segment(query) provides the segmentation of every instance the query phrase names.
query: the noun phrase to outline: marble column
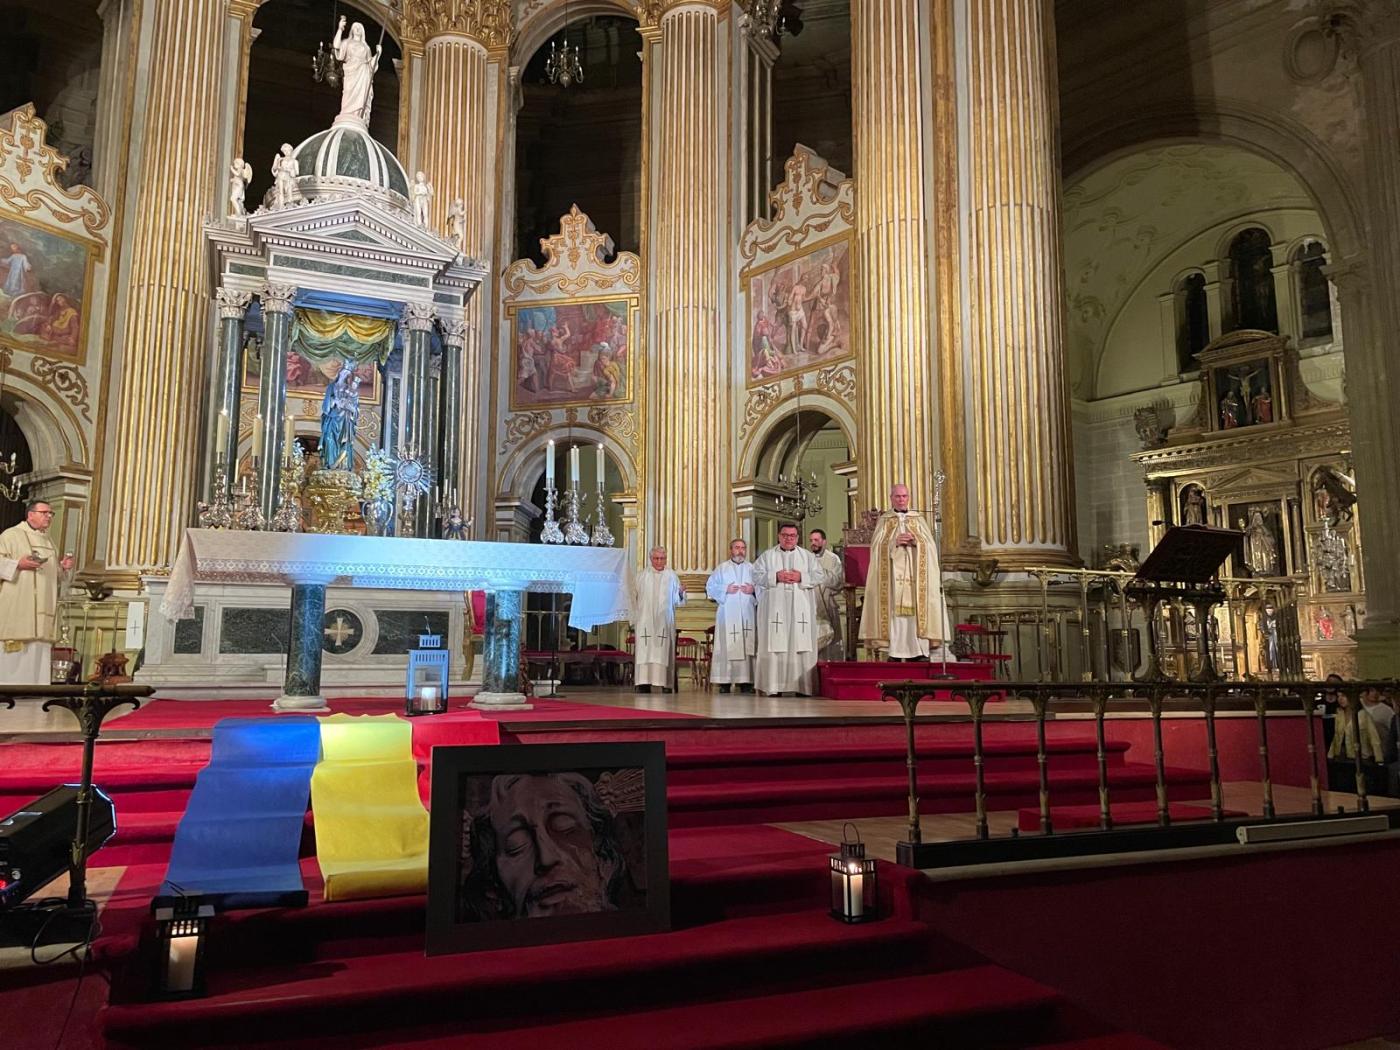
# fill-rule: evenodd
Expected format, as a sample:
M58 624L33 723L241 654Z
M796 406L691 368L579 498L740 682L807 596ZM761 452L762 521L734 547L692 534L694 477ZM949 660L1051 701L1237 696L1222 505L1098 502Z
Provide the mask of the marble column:
M721 314L724 295L727 130L726 65L722 60L718 10L706 3L690 2L669 6L660 17L653 125L659 130L661 147L651 152L656 169L649 227L653 262L654 344L648 375L651 403L666 409L647 413L649 474L653 497L649 511L650 541L668 546L676 572L708 572L718 552L723 551L732 517L722 435L729 433L730 391L721 359Z
M1289 339L1293 347L1297 348L1301 344L1302 332L1300 306L1297 295L1297 273L1295 264L1287 260L1285 244L1272 245L1276 264L1270 268L1275 294L1278 328L1278 334Z
M283 691L272 706L279 711L323 710L328 705L321 693L321 679L326 592L326 583L322 581L297 582L292 588L289 623L288 649Z
M211 499L215 477L222 466L231 489L237 477L237 454L243 371L244 318L252 298L251 294L221 288L215 296L220 320L214 366L212 370L207 429L209 454L206 465L205 499Z
M1366 535L1363 555L1367 596L1366 626L1357 633L1359 671L1365 676L1400 675L1400 499L1396 484L1396 464L1400 462L1400 372L1394 366L1391 344L1400 327L1400 154L1395 147L1400 138L1400 6L1389 0L1323 0L1324 23L1337 33L1359 66L1363 116L1367 237L1366 256L1341 260L1329 274L1336 283L1347 328L1345 347L1348 400L1357 488Z
M139 149L120 161L140 173L133 205L127 212L130 264L125 280L126 298L113 332L113 344L121 349L120 384L113 396L115 423L111 431L101 512L110 519L105 558L108 573L134 577L145 568L171 566L185 528L191 522L201 458L199 414L208 355L191 349L208 346L211 291L202 224L217 208L223 184L216 166L220 149L221 55L225 5L204 0L157 0L143 5L144 27L150 41L149 60L141 63L148 76Z
M859 273L879 277L858 282L859 340L857 344L858 373L861 377L859 464L860 487L866 506L887 506L891 485L907 483L915 506L932 515L934 474L939 462L935 441L939 423L930 304L928 193L930 175L922 109L929 71L923 58L920 0L889 0L882 3L852 3L853 118L855 127L856 229Z
M295 287L267 284L260 297L264 328L258 397L258 418L254 422L254 443L260 454L257 479L260 511L270 520L277 511L287 395L286 382L286 366L290 345Z
M484 664L483 685L470 706L488 710L527 710L532 708L519 688L521 626L524 591L504 590L488 593L486 599L486 624L484 630Z
M1221 264L1218 260L1205 263L1202 269L1205 279L1204 291L1206 296L1209 339L1212 341L1220 337L1224 330L1224 306L1226 299L1222 282Z
M454 488L458 491L460 500L465 503L464 514L470 518L471 495L461 484L463 392L463 358L467 329L463 321L451 321L442 323L443 351L441 361L441 378L442 394L440 415L441 453L441 476L444 493L449 496Z
M970 329L966 332L971 366L972 429L977 456L973 502L984 556L995 557L1003 568L1074 564L1076 545L1069 406L1064 350L1065 314L1053 5L1051 0L967 0L968 186Z
M425 171L436 189L431 215L435 229L445 229L447 210L457 198L464 201L466 218L463 251L470 257L489 260L494 256L499 143L505 138L506 75L513 27L512 0L409 0L404 27L422 48L421 96L414 102L418 117L418 167ZM456 418L450 426L457 439L454 474L443 482L478 497L477 507L467 515L485 520L487 484L473 485L480 481L484 391L488 390L485 369L493 357L493 312L487 305L496 297L495 276L488 276L464 310L458 387L454 403Z
M421 461L428 465L432 463L434 442L428 428L432 417L429 402L429 364L434 317L432 308L417 304L409 304L404 307L402 334L402 370L400 380L398 448L417 454ZM428 496L417 500L414 516L414 535L422 536Z

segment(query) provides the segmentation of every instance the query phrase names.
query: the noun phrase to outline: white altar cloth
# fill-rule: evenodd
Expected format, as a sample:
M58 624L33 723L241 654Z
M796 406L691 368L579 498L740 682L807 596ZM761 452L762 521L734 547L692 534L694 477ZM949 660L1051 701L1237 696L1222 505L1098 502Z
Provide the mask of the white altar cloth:
M514 590L572 594L569 626L583 631L630 617L631 563L626 549L345 535L187 529L160 611L172 621L192 617L196 582L297 584L312 582L351 587L463 592Z

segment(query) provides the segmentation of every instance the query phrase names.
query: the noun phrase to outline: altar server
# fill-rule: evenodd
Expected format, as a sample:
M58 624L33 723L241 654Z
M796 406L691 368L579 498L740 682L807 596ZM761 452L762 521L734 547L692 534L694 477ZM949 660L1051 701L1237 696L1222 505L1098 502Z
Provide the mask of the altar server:
M845 583L843 562L840 557L829 547L825 531L821 529L812 529L809 535L809 546L824 574L824 585L818 590L817 603L819 621L817 643L819 660L842 661L845 657L842 634L839 598Z
M794 523L783 523L778 530L779 544L761 555L754 567L754 580L758 596L757 622L759 637L755 668L757 690L768 695L813 695L816 691L817 596L826 578L816 559L809 551L799 546L799 529Z
M707 581L706 595L718 604L711 669L711 682L720 685L720 692L730 692L732 687L748 692L752 691L753 663L757 641L755 627L756 597L752 565L746 561L747 548L744 540L735 538L729 546L730 557L713 571Z
M675 663L675 607L685 601L685 592L676 573L667 567L667 553L664 547L654 547L649 554L649 566L638 575L634 583L632 609L632 621L635 643L635 683L639 691L650 692L653 686L669 691L673 686Z

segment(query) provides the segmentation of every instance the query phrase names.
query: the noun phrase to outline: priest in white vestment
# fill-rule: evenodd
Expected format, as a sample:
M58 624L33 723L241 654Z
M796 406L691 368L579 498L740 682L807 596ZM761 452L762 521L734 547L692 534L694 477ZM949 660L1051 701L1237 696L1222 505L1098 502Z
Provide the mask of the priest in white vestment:
M828 545L826 533L821 529L812 529L809 535L809 546L824 574L825 580L817 595L817 608L819 621L817 643L819 661L841 661L845 659L842 631L839 597L844 587L845 578L842 560Z
M948 616L943 597L938 553L931 528L919 512L911 510L909 490L904 484L894 485L890 493L891 508L880 515L872 536L860 631L868 652L883 648L891 660L929 659L932 655L950 661L957 659L945 645L949 638Z
M718 604L711 664L711 682L720 685L720 692L731 692L731 686L752 692L754 656L757 644L755 617L757 600L752 565L746 561L747 548L744 539L734 539L729 546L730 557L713 571L707 581L706 595Z
M648 567L638 574L634 582L632 606L632 620L634 639L634 681L639 690L650 692L653 686L668 690L673 688L675 665L675 607L685 601L685 593L676 573L667 567L667 551L660 546L650 551Z
M54 515L51 506L43 500L32 500L26 506L26 520L0 533L0 682L13 685L50 684L52 673L51 648L54 639L60 575L70 571L73 564L71 556L60 559L47 531Z
M757 622L759 638L755 665L757 690L768 695L791 693L810 696L816 693L817 625L817 596L826 578L814 556L800 545L797 525L785 522L778 530L779 545L762 554L753 568L758 597Z

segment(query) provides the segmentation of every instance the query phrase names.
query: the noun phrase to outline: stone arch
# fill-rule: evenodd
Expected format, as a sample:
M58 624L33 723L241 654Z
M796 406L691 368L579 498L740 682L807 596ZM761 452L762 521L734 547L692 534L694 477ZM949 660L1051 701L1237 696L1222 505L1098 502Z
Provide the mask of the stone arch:
M556 33L567 25L589 17L601 15L621 16L635 20L639 17L635 6L622 0L584 0L580 3L569 0L553 0L525 13L511 50L511 65L523 68L538 50ZM639 36L638 43L640 49L641 41Z
M530 437L506 457L498 473L495 494L496 499L528 499L538 477L544 470L547 443L550 439L562 444L572 439L584 439L590 444L602 443L607 453L622 474L624 491L634 493L638 491L638 470L631 452L607 432L586 424L577 424L572 427L561 425Z
M1187 98L1139 108L1132 113L1090 126L1078 139L1064 143L1063 158L1064 181L1071 182L1125 154L1158 145L1186 142L1210 142L1228 144L1262 155L1295 176L1312 199L1324 223L1327 242L1337 250L1339 260L1353 257L1365 249L1359 191L1331 153L1308 129L1282 115L1240 102L1215 102L1208 112Z
M25 374L12 372L6 375L3 394L4 405L14 419L29 446L36 469L52 469L75 463L87 463L90 459L90 451L83 427L73 410Z
M758 477L762 459L774 435L783 429L799 409L798 399L794 395L779 403L754 429L746 440L739 464L739 476L747 478ZM826 394L803 392L800 406L802 413L820 412L835 421L842 431L854 460L857 453L857 428L852 407L841 400Z

